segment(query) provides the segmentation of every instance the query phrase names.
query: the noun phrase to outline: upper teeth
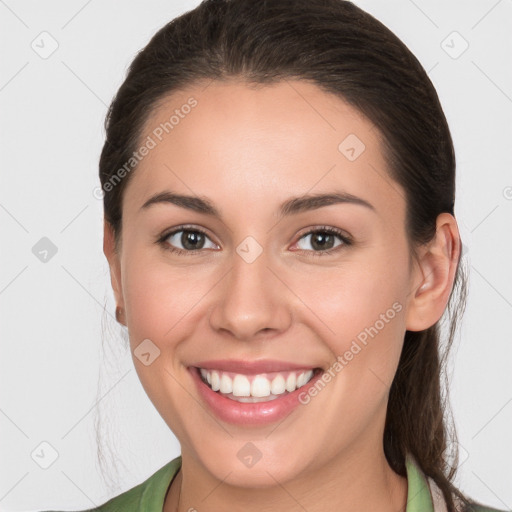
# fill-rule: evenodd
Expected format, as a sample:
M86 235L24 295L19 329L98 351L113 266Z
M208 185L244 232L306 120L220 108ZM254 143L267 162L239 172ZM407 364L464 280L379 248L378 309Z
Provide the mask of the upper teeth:
M213 391L219 391L225 394L231 393L235 396L246 397L265 397L282 394L286 391L291 392L309 382L314 374L313 370L308 370L252 375L239 374L217 370L209 370L200 368L200 372L202 376L208 383Z

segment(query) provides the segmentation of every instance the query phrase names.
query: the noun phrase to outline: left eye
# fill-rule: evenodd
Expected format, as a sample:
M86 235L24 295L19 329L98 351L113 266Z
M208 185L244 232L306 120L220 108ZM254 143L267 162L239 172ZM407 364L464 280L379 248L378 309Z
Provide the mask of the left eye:
M324 252L329 252L337 247L341 245L350 245L350 240L345 236L336 230L323 228L308 232L302 236L299 240L307 240L309 237L309 245L313 248L311 249L302 247L298 247L302 250L312 250L315 252L323 251ZM336 238L341 241L336 245Z

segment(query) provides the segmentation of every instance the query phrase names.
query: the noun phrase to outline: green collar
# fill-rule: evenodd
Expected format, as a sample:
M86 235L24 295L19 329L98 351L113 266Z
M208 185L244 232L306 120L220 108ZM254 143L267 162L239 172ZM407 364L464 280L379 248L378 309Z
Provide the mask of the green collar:
M428 481L425 475L419 467L416 461L412 455L408 454L407 453L405 461L407 476L408 486L407 503L406 512L434 512L434 506L431 493L429 488Z
M144 489L141 496L138 510L151 511L151 512L162 511L167 491L173 479L178 472L181 466L182 460L180 455L162 467L146 481L147 485Z
M153 511L160 511L162 510L167 489L181 467L181 456L178 456L161 468L151 477L147 480L140 499L140 510ZM406 512L434 512L434 507L427 479L412 456L408 455L405 460L408 485L407 505Z

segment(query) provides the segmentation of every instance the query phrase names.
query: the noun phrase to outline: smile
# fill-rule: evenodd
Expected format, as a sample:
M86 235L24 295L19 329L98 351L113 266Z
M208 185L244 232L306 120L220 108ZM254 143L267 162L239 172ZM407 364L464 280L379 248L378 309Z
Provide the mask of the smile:
M252 361L217 360L199 363L188 367L191 376L197 388L198 393L206 408L217 418L228 423L253 427L266 425L282 420L300 406L299 395L315 384L325 371L319 367L312 367L279 361Z
M200 375L204 383L208 385L212 390L218 392L229 399L244 403L253 403L274 400L285 394L291 393L305 385L313 378L314 370L262 373L264 374L249 375L218 370L199 368Z

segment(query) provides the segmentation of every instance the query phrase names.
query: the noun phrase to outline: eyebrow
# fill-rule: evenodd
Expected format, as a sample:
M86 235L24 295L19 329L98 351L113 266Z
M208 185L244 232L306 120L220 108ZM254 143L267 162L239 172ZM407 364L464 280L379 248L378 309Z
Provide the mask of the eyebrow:
M306 195L289 199L280 205L279 216L283 217L298 213L317 209L335 204L353 204L363 206L375 212L375 207L367 201L361 198L346 192L334 192L336 193L312 194ZM178 194L168 191L163 191L152 196L142 205L141 210L146 209L155 204L171 204L203 214L209 215L214 217L221 218L221 214L209 199L202 197Z

